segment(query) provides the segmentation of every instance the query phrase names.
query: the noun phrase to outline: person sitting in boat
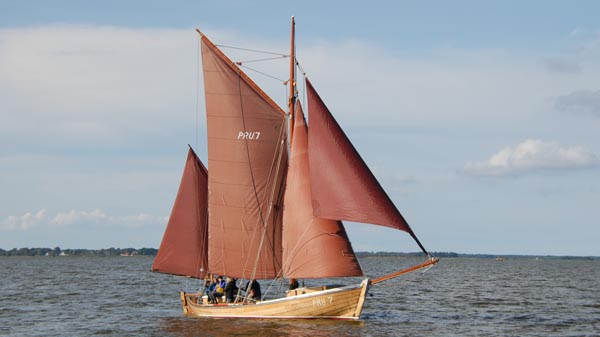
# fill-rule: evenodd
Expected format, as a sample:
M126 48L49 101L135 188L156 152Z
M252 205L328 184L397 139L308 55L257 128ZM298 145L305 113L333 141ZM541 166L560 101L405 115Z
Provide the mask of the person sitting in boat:
M227 283L224 289L225 294L227 303L232 303L237 295L238 289L236 285L236 279L227 277Z
M261 300L262 297L260 285L254 278L253 280L249 281L245 288L245 289L249 289L249 292L248 299L255 300Z
M216 280L212 275L207 282L209 284L206 288L205 286L205 295L206 295L210 298L212 292L215 290L216 286Z
M235 299L238 293L239 289L236 284L237 280L235 278L231 278L227 277L226 280L226 285L224 289L224 291L227 303L232 303Z
M226 285L226 282L224 281L222 276L218 276L216 281L214 290L209 293L209 302L214 304L218 303L218 302L217 298L222 296L224 292L224 289Z
M294 278L292 278L291 280L290 278L289 289L289 290L293 290L298 288L299 286L299 285L298 281Z
M216 285L216 280L214 280L214 278L212 274L207 274L204 278L204 295L206 295L208 296L214 289Z

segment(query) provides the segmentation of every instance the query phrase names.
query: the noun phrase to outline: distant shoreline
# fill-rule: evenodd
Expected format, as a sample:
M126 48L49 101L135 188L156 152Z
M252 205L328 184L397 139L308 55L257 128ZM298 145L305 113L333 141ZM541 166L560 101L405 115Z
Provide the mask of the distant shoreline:
M39 256L43 257L62 256L98 256L102 257L107 256L153 256L157 254L158 249L152 248L142 248L138 249L134 248L118 248L96 249L61 249L59 246L54 248L15 248L8 250L0 249L0 256L30 256L34 257Z
M0 249L0 256L10 257L13 256L29 256L34 257L39 256L43 257L62 256L96 256L100 257L115 256L122 256L126 257L135 256L155 256L159 250L155 248L118 248L96 249L64 249L56 248L14 248L10 250ZM530 255L508 254L470 254L450 252L432 252L431 255L442 258L474 258L497 259L507 260L508 259L561 259L584 260L600 260L600 256L568 256L546 255ZM356 256L360 258L377 257L422 257L425 255L421 252L363 252L356 252Z

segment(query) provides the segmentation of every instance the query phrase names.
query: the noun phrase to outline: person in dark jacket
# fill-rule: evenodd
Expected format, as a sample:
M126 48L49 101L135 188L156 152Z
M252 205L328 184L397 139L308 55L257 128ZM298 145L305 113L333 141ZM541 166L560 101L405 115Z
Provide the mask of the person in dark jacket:
M253 280L249 281L246 286L245 289L249 289L249 294L248 298L254 300L261 300L262 297L260 285L254 278Z
M238 288L236 285L236 279L227 277L227 283L224 289L225 294L227 303L231 303L234 302L236 295L237 297Z
M298 281L294 278L292 278L291 280L290 278L289 289L289 290L293 290L298 288L299 286L299 285Z

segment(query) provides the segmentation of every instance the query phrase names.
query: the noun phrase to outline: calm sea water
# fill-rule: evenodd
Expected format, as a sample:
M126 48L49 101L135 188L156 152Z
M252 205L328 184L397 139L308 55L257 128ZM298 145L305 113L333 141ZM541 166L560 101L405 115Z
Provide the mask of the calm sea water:
M149 272L152 261L149 257L34 257L0 257L0 336L88 336L97 335L120 336L345 336L600 336L600 261L574 260L507 260L499 262L494 260L467 258L444 259L435 267L425 273L416 273L376 285L371 289L360 322L317 320L269 320L207 319L187 317L181 313L178 290L186 287L190 290L198 286L195 281ZM379 276L421 261L408 258L365 258L361 262L368 275Z

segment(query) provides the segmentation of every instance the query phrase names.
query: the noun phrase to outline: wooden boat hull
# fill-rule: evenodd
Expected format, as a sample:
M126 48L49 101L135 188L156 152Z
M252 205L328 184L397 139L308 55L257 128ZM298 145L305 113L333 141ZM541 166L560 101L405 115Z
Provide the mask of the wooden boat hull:
M262 301L252 304L210 304L196 303L199 294L189 294L181 293L181 299L184 313L191 315L205 317L269 318L296 319L343 319L356 320L360 317L369 285L369 281L365 279L361 284L323 290L299 289L298 294L292 294L282 298Z

